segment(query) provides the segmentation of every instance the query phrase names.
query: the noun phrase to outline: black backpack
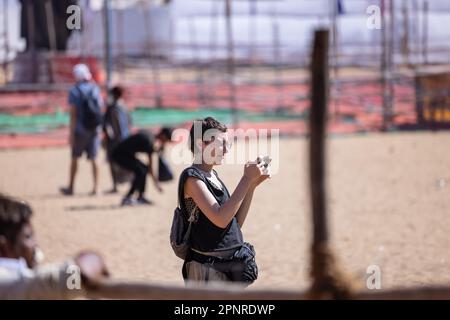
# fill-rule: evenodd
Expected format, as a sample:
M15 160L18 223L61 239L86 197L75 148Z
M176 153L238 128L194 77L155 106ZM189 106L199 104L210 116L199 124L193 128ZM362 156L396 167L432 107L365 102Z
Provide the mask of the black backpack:
M93 130L103 123L102 122L103 117L100 104L98 103L98 99L93 98L93 91L94 87L92 87L88 94L84 94L80 87L76 85L76 87L80 94L81 98L81 103L83 111L83 115L82 122L84 128L89 130Z

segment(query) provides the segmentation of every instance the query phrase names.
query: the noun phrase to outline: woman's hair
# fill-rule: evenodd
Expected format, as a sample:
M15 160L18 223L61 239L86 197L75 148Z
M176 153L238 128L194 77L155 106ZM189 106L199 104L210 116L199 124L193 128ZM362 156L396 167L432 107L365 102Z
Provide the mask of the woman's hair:
M124 92L124 88L120 86L115 86L109 90L111 94L116 100L122 97Z
M226 126L215 119L211 117L208 117L202 120L195 120L190 130L190 135L189 139L190 143L190 149L193 154L198 151L196 146L195 143L195 123L196 125L196 122L198 127L201 122L201 133L202 141L204 136L204 135L207 130L214 129L218 130L221 132L227 132L227 128Z
M5 195L0 193L0 235L5 237L12 242L15 242L18 235L25 224L29 223L32 214L32 210L30 206L26 203L22 201Z

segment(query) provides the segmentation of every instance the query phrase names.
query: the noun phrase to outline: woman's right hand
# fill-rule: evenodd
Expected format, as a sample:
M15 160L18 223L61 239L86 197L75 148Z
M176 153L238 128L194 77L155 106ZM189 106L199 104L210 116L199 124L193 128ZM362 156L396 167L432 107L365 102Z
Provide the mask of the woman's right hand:
M244 177L245 177L251 181L252 183L256 181L263 175L264 175L263 171L264 167L262 163L259 164L255 163L247 163L244 168Z

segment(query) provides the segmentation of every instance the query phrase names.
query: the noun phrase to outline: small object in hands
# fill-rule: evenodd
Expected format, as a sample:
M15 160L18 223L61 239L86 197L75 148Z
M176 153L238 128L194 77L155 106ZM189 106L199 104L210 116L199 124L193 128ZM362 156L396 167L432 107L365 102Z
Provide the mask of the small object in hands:
M269 166L272 160L269 156L258 156L257 161L258 164L262 162L264 166L263 174L268 175L269 173Z

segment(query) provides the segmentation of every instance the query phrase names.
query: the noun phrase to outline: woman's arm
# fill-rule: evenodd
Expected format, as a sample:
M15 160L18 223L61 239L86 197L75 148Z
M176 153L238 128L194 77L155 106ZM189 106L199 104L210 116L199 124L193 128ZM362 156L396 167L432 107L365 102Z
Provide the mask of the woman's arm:
M262 166L256 164L246 165L244 174L230 198L221 206L220 206L203 181L196 178L190 177L186 180L185 187L185 191L188 196L192 197L194 201L200 209L212 223L221 228L225 228L230 222L238 211L249 190L257 179L262 175Z
M193 177L189 177L186 182L185 187L185 191L188 196L192 197L196 204L212 223L221 228L225 228L235 216L251 185L250 178L242 177L238 185L229 199L225 203L224 205L220 206L203 181Z
M247 216L250 207L254 192L256 186L252 185L249 189L243 201L242 202L240 207L236 214L237 221L240 227L242 228L242 226Z
M253 197L254 191L258 185L259 185L264 181L270 178L270 174L265 174L267 175L263 175L254 182L248 191L236 215L237 220L240 227L242 228L243 225L248 213L251 203Z

